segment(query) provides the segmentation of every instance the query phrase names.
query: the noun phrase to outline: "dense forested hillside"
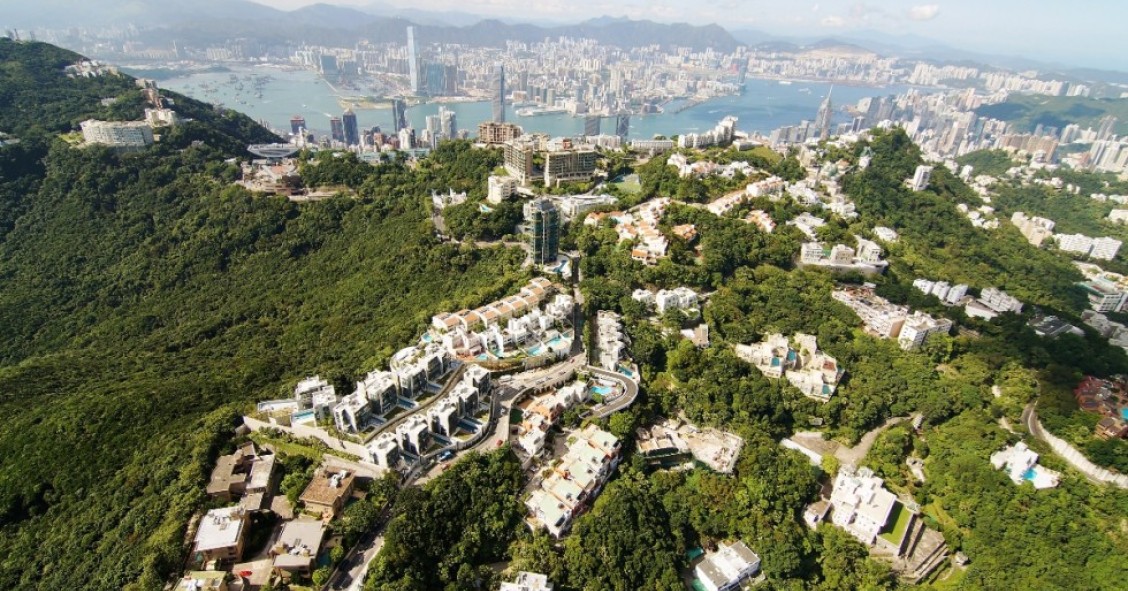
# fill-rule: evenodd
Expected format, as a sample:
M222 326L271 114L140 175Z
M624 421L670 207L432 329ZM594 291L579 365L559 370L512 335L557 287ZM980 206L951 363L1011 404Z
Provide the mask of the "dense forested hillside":
M445 307L480 302L519 280L521 253L501 250L466 251L433 239L424 204L429 188L443 188L468 168L441 165L459 154L459 145L438 154L435 169L409 170L399 165L370 166L348 158L359 197L304 205L254 196L229 184L236 170L223 162L240 154L242 145L272 137L241 115L217 113L202 104L176 96L177 110L197 121L173 130L145 153L120 156L102 148L74 149L54 137L89 115L109 117L99 99L121 95L120 118L130 118L141 103L129 78L65 79L61 68L79 57L46 45L0 42L0 128L25 141L0 150L0 413L0 586L12 589L155 589L181 564L186 523L202 501L207 465L227 440L241 405L276 392L286 383L315 372L340 382L353 377L413 338L429 316ZM33 110L25 101L40 91Z

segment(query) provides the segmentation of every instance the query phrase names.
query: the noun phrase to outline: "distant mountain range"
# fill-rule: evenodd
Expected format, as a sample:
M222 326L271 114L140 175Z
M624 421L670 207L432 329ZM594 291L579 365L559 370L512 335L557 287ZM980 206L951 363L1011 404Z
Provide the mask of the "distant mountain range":
M242 37L273 45L281 40L326 44L351 44L361 40L380 41L405 38L404 27L415 24L421 42L441 41L480 46L502 46L507 39L533 43L549 37L568 36L593 38L604 44L632 47L654 44L686 46L731 51L741 45L785 51L832 47L863 50L886 55L979 66L985 65L1016 70L1031 69L1056 72L1062 78L1128 84L1128 74L1039 62L1022 57L989 55L955 48L936 40L909 34L898 35L869 30L834 36L786 36L753 29L728 30L716 24L702 26L608 17L595 18L574 25L539 21L488 18L466 12L436 12L377 3L357 8L319 3L287 12L245 0L196 0L182 4L158 0L41 0L7 7L0 17L0 28L121 26L160 27L164 30L150 35L155 38L207 43Z

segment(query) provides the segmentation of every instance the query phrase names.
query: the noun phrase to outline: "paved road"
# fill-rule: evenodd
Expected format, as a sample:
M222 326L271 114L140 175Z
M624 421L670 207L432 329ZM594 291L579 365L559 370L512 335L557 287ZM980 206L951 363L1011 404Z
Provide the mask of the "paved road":
M866 433L861 439L857 445L851 448L840 445L835 452L835 456L842 465L848 464L858 466L865 457L879 435L888 428L903 421L910 417L894 417L889 419L882 425Z
M1027 430L1037 439L1047 442L1058 456L1064 460L1072 467L1080 472L1092 482L1104 484L1112 484L1123 489L1128 489L1128 476L1110 471L1094 464L1080 452L1063 440L1045 432L1036 414L1035 403L1031 402L1023 408L1022 421Z
M585 369L598 377L611 380L618 382L624 386L625 393L595 413L598 417L602 418L608 416L633 404L639 393L638 383L617 372L612 372L593 366L587 366Z
M384 543L383 531L388 519L388 514L386 510L379 518L381 525L375 530L363 538L346 557L339 566L334 577L330 581L326 588L332 591L358 591L362 588L364 575L367 571L370 563L381 549Z

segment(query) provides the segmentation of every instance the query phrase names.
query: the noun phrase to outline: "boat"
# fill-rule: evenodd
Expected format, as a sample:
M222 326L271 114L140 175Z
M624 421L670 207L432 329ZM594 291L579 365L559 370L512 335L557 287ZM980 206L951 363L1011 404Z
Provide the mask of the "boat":
M785 85L785 86L793 84L792 83L792 81L788 80L780 80L778 83L781 85Z
M568 110L562 107L545 107L543 108L534 108L518 109L516 112L517 116L526 117L561 114L566 114Z

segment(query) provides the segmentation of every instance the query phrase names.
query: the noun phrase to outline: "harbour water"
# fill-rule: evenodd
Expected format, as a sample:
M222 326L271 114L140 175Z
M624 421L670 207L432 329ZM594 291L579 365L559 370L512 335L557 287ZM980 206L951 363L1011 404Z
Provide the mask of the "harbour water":
M320 135L329 132L329 117L341 115L343 108L335 90L314 72L264 67L249 67L230 71L193 74L160 81L162 87L208 102L217 103L242 112L257 120L265 120L276 129L289 130L291 116L298 115L305 117L309 130ZM830 88L830 83L796 81L788 85L770 80L748 80L744 95L717 98L676 112L631 116L631 139L705 131L712 128L724 116L733 115L739 118L738 130L767 133L776 128L814 119L820 104ZM455 112L458 127L475 133L478 123L490 119L492 110L489 101L422 104L408 109L409 123L418 130L425 128L425 116L436 114L442 105ZM584 132L584 118L560 114L519 117L511 105L507 110L507 121L519 124L528 132L541 132L556 136L571 136ZM857 103L861 98L901 93L906 87L839 86L834 86L835 124L851 120L839 107ZM391 109L354 107L361 128L379 127L384 130L392 129ZM232 73L243 80L249 74L271 77L260 87L261 99L246 86L231 81ZM602 133L614 133L614 118L603 118L601 126Z

